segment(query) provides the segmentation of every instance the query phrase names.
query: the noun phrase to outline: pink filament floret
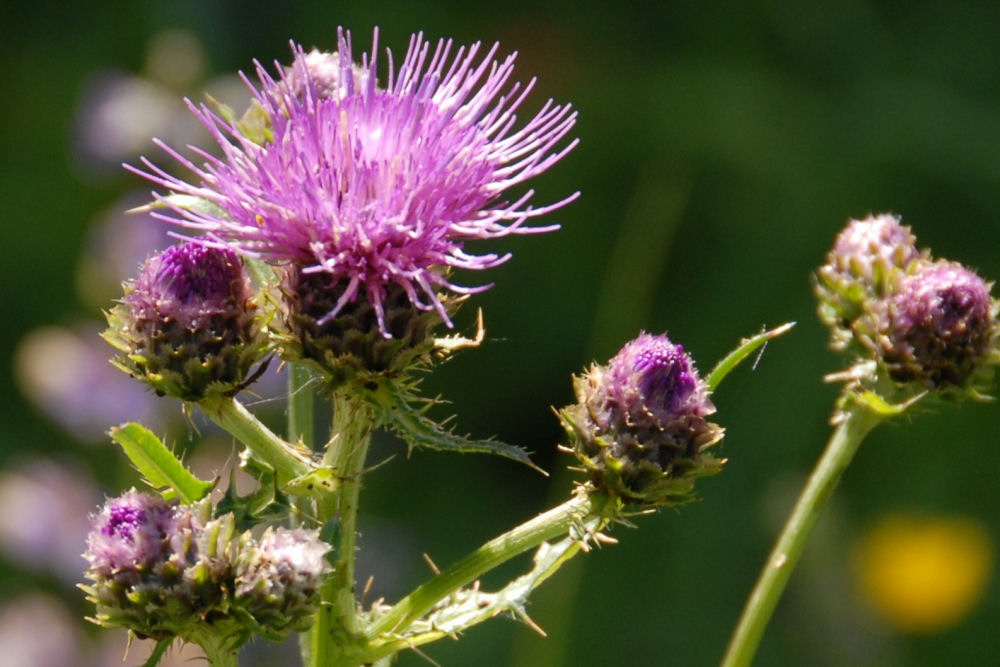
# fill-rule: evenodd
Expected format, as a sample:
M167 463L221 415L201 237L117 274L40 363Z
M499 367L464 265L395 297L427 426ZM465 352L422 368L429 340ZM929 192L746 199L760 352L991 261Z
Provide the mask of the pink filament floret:
M317 52L308 54L293 42L294 64L273 77L257 62L258 86L244 79L269 120L272 139L260 145L205 105L188 105L222 148L221 158L192 147L204 163L199 166L173 149L157 143L197 177L187 183L143 158L144 169L128 168L173 192L205 199L220 211L181 207L164 198L170 210L162 218L198 233L196 240L207 245L224 245L240 253L269 261L297 263L304 272L326 272L346 290L327 320L362 293L374 307L384 336L383 300L392 284L404 289L414 307L436 311L450 327L451 323L437 292L441 288L463 295L488 289L489 285L465 288L449 281L447 267L477 270L491 268L509 259L510 254L470 254L464 241L555 230L558 226L530 227L524 223L573 201L578 193L548 205L532 208L530 190L505 200L502 193L547 169L575 147L576 140L559 146L576 121L572 107L547 101L536 115L516 130L516 111L534 85L509 84L515 55L496 61L497 44L480 57L480 43L455 49L451 41L440 40L433 49L420 33L412 37L405 58L397 69L388 50L388 75L384 87L377 84L377 30L371 51L355 66L349 32L339 30L337 51L317 70Z

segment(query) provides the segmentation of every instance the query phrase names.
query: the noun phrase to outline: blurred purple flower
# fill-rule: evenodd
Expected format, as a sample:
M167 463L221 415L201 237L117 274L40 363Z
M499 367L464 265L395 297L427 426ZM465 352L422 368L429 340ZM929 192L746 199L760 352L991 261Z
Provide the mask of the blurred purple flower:
M165 401L142 389L131 379L114 368L109 361L108 346L100 339L97 328L66 329L58 327L43 327L30 332L20 343L15 356L16 371L21 388L31 401L55 422L77 438L86 441L104 441L108 426L128 421L139 421L154 430L163 430L170 408L177 412L177 404Z
M40 459L0 473L0 505L6 509L0 516L0 551L7 558L25 568L51 573L65 582L74 583L78 580L80 568L80 547L87 533L87 517L99 495L96 489L79 469L71 469L47 459Z
M0 645L3 654L2 663L14 667L64 667L68 665L84 666L91 664L83 655L84 637L70 611L56 599L42 594L26 594L0 607Z
M436 311L447 324L451 321L436 291L441 288L464 295L490 287L461 287L448 280L451 268L483 270L505 262L511 255L467 253L465 241L552 230L557 227L525 227L526 220L564 206L577 195L535 209L528 205L532 190L509 201L500 199L503 192L546 170L577 144L555 148L575 123L575 111L549 102L519 130L514 113L533 86L514 84L501 93L512 73L514 56L495 62L496 45L479 59L480 44L452 52L452 41L440 41L435 49L419 35L414 36L399 69L390 64L386 87L377 86L377 31L371 57L363 54L360 67L355 67L349 33L339 32L336 85L331 85L329 62L314 75L315 58L293 44L295 63L276 80L257 64L259 88L247 82L266 118L265 141L255 142L240 122L225 120L206 106L190 108L224 150L221 159L196 151L207 162L201 168L163 143L157 144L195 174L196 182L181 181L144 158L146 169L133 171L174 192L201 198L218 208L172 206L165 219L204 234L201 243L226 245L250 256L297 263L307 273L327 273L343 293L326 318L332 318L347 304L364 297L375 309L380 330L386 335L383 303L390 288L403 289L414 307Z

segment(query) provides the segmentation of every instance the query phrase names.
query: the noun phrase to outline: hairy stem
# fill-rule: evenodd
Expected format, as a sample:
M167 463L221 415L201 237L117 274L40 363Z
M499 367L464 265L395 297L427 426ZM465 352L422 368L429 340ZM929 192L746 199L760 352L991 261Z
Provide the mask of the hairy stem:
M810 477L769 556L747 603L732 637L721 667L745 667L751 664L769 620L800 557L809 536L823 508L867 433L885 417L873 411L866 405L855 403L846 409L827 446Z
M240 441L258 458L273 468L278 478L279 483L286 482L309 472L312 468L308 454L296 448L276 435L262 423L240 403L231 397L205 399L200 404L206 415Z
M374 415L371 407L363 399L341 390L333 395L334 416L331 437L324 456L324 464L334 470L340 482L337 507L340 539L334 564L334 572L321 591L321 607L311 632L310 655L313 667L360 664L352 655L356 652L351 650L357 642L357 601L355 589L355 558L357 531L357 518L362 474L374 423ZM328 523L334 517L320 516L321 523Z
M569 533L589 518L598 517L602 518L592 530L599 531L614 515L618 505L603 496L591 496L586 493L579 493L568 501L489 541L467 556L420 586L401 600L386 613L369 626L365 634L375 644L381 635L402 631L433 608L437 603L458 589L512 558L544 542Z

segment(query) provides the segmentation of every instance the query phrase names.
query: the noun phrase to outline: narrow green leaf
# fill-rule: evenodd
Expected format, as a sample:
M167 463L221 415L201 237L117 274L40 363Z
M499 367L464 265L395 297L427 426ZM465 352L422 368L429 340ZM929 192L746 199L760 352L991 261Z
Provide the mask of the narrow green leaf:
M175 207L225 219L229 217L225 211L210 200L196 196L173 193L159 198L144 205L130 209L128 213L142 213L165 208Z
M789 322L773 329L741 340L736 348L720 361L716 365L705 379L706 384L709 391L714 391L729 372L755 351L769 341L788 332L791 328L795 326L795 322Z
M852 396L856 403L863 406L875 414L884 417L891 417L899 415L903 413L910 407L928 394L926 390L899 403L890 403L876 393L871 391L864 391L859 393L853 393Z
M406 399L405 394L388 383L381 383L378 389L371 394L376 404L380 409L380 416L383 423L392 427L399 436L411 447L470 453L490 453L520 462L546 475L548 474L532 462L527 452L521 448L492 439L476 440L461 436L443 428L436 422L424 416L424 410L413 406Z
M244 262L249 272L258 286L264 287L277 281L276 275L272 267L262 260L248 257L244 257Z
M214 486L214 482L200 480L187 470L181 462L159 439L156 435L138 423L127 423L119 427L113 427L110 432L111 437L120 444L128 457L140 472L155 488L172 490L185 503L195 502L205 497Z

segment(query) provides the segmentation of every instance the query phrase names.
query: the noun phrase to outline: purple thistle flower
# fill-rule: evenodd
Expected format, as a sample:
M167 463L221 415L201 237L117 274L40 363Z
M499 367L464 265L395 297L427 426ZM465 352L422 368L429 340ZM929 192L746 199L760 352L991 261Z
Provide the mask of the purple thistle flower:
M246 82L267 119L267 141L259 143L244 134L238 122L225 120L204 105L190 108L223 149L221 159L195 148L206 163L201 167L161 143L163 148L196 176L193 183L176 178L144 159L146 170L129 169L176 193L198 197L216 207L185 208L164 197L172 212L163 218L203 234L199 243L229 247L248 256L297 264L304 273L327 273L344 290L321 324L334 317L348 304L364 298L374 307L380 332L388 337L383 303L392 289L402 289L415 309L434 311L450 326L450 318L437 290L467 295L490 287L463 287L448 280L451 268L481 270L506 262L510 254L470 254L464 242L516 234L552 231L558 226L526 227L526 221L565 205L578 195L538 208L530 207L531 191L503 200L503 192L548 169L578 143L556 147L576 122L572 108L547 102L533 118L516 130L514 113L535 83L507 85L513 71L514 55L496 62L497 44L480 57L480 43L454 50L452 41L439 41L434 49L420 34L413 36L403 62L396 68L390 56L385 87L377 85L377 30L371 52L355 65L349 32L338 32L338 52L322 59L293 44L294 64L275 79L258 63L259 86Z
M87 550L85 557L90 563L92 574L98 577L112 577L123 572L136 572L147 569L156 563L167 559L169 555L169 541L175 529L174 510L162 499L132 489L121 496L108 501L94 520L87 542Z
M899 382L917 381L928 387L962 386L989 357L994 345L996 323L994 306L990 296L990 285L973 271L956 262L939 261L924 264L914 273L905 277L886 305L882 326L885 333L885 350L883 356L892 378Z
M642 333L634 340L626 344L605 368L597 365L574 380L578 403L562 410L560 415L573 444L573 451L584 465L595 488L630 502L645 504L681 503L692 498L693 478L721 470L721 462L703 452L722 438L723 430L704 418L716 411L707 390L692 361L680 345L675 345L665 336Z

